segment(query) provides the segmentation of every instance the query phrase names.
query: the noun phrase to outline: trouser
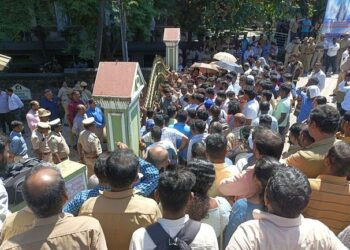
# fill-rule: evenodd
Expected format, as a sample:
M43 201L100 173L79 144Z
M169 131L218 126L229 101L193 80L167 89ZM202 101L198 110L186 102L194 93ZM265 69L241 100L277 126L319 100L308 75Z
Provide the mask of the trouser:
M27 159L28 158L28 154L26 154L22 156L15 156L14 159L15 164L16 163L23 159Z
M316 51L313 56L312 58L311 67L313 68L316 63L317 62L318 62L322 63L323 55L323 50L318 50L320 51Z
M95 133L98 138L99 138L101 145L103 144L104 140L103 132L104 128L103 127L101 128L96 128Z
M12 122L14 120L21 121L21 109L19 108L11 111L10 112L10 117L12 118L10 118Z
M2 130L2 131L5 135L7 132L7 130L6 123L9 129L10 132L11 128L10 125L9 113L1 113L0 116L0 126Z
M84 157L83 159L84 161L85 166L86 164L87 170L87 178L90 178L94 173L94 166L96 159L96 157Z
M308 73L310 71L312 56L312 54L306 54L305 57L305 61L304 70Z
M329 67L332 67L332 71L334 74L337 70L336 65L336 58L338 57L334 56L330 57L331 56L327 56L326 62L326 66L325 71L327 73L329 69Z

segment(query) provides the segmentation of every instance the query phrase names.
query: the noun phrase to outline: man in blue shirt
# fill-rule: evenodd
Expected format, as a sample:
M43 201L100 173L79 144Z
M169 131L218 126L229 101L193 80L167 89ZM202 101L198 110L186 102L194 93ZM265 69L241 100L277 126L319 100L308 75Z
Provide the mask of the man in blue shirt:
M105 118L103 113L100 107L98 107L96 103L93 99L89 99L88 104L89 102L89 107L86 112L86 113L88 117L93 117L96 125L96 129L95 133L98 137L102 146L104 139L103 135L103 131L105 124Z
M188 112L185 110L179 110L176 117L177 123L168 127L173 128L177 130L187 136L189 140L191 139L192 135L190 129L190 128L186 123ZM178 153L178 158L182 160L186 161L187 157L187 150L188 148L186 147ZM180 147L181 143L181 140L177 140L176 145L178 147Z
M310 31L312 26L312 21L307 17L302 21L301 30L301 37L302 39L309 36Z
M28 150L26 143L21 133L23 129L23 123L15 120L11 122L12 132L11 130L10 137L10 147L9 149L10 159L13 159L14 162L17 162L21 160L21 159L28 158L27 152Z
M41 98L40 103L40 107L49 110L51 113L50 120L54 120L58 118L60 118L59 106L60 104L58 97L54 97L52 92L50 89L46 89L44 92L44 96Z
M313 108L313 101L316 97L320 95L320 91L318 87L319 86L313 85L312 86L301 88L300 87L297 91L298 96L301 98L301 105L299 114L297 118L297 123L301 123L308 118Z

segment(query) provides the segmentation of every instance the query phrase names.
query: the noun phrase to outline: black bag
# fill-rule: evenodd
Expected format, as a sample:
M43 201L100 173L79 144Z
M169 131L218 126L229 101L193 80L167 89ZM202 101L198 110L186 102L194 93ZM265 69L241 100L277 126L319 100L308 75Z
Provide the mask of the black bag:
M34 167L40 164L42 161L36 158L27 158L29 159L24 159L10 166L6 173L2 174L3 183L5 187L8 194L8 201L9 205L16 205L22 202L23 201L22 192L22 185L24 181L26 174Z
M152 240L156 245L155 250L191 250L190 245L198 233L200 229L201 224L200 222L189 219L184 226L178 233L174 238L171 238L169 234L164 230L162 226L158 223L153 224L147 227L146 230Z

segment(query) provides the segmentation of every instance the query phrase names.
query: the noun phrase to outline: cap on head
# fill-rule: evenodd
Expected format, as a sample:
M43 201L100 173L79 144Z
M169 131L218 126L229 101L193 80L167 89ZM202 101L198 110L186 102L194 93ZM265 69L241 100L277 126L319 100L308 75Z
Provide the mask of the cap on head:
M309 86L308 89L308 90L310 94L310 98L312 98L316 97L320 95L320 88L319 90L318 86L312 85L313 86Z
M87 87L88 86L86 82L82 81L80 84L81 87Z
M61 122L60 118L58 118L54 120L49 122L49 125L52 126L56 126L60 124Z
M94 123L94 118L92 117L88 117L90 118L87 118L82 121L83 125L89 125L93 123Z
M39 108L38 111L39 118L40 117L48 117L52 114L51 113L50 111L43 108Z
M46 129L50 129L50 124L47 122L39 122L37 126L38 126L38 128Z

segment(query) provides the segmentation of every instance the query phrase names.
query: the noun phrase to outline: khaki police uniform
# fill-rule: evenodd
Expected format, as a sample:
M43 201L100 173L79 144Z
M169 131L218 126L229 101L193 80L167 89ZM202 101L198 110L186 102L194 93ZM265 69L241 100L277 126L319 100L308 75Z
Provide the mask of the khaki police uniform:
M102 149L100 141L96 134L94 132L87 130L83 130L80 134L78 140L78 146L80 146L82 150L81 150L80 154L82 154L80 156L83 161L83 163L87 166L88 176L89 177L93 175L94 173L94 165L97 158L102 152ZM92 122L94 122L92 117L85 119L83 122L87 120L91 120L91 118L92 118Z
M44 161L48 162L52 162L52 154L50 148L48 144L48 137L39 132L36 128L35 130L33 130L31 137L31 141L33 149L34 150L39 152L39 158ZM40 123L39 121L38 126L40 126L41 122Z
M312 69L317 61L318 62L322 63L323 55L324 55L324 51L325 41L321 41L321 40L317 42L315 47L315 51L312 59L311 65Z
M51 150L52 154L58 153L56 154L58 154L61 161L63 161L69 159L70 150L68 145L67 144L65 139L60 132L56 133L58 132L51 131L48 138L48 144ZM60 162L55 162L55 164L59 163Z
M313 55L315 52L315 47L316 47L314 43L313 42L312 38L309 38L309 40L306 47L304 48L305 58L305 62L303 62L304 70L308 73L310 71L311 67L311 62Z

